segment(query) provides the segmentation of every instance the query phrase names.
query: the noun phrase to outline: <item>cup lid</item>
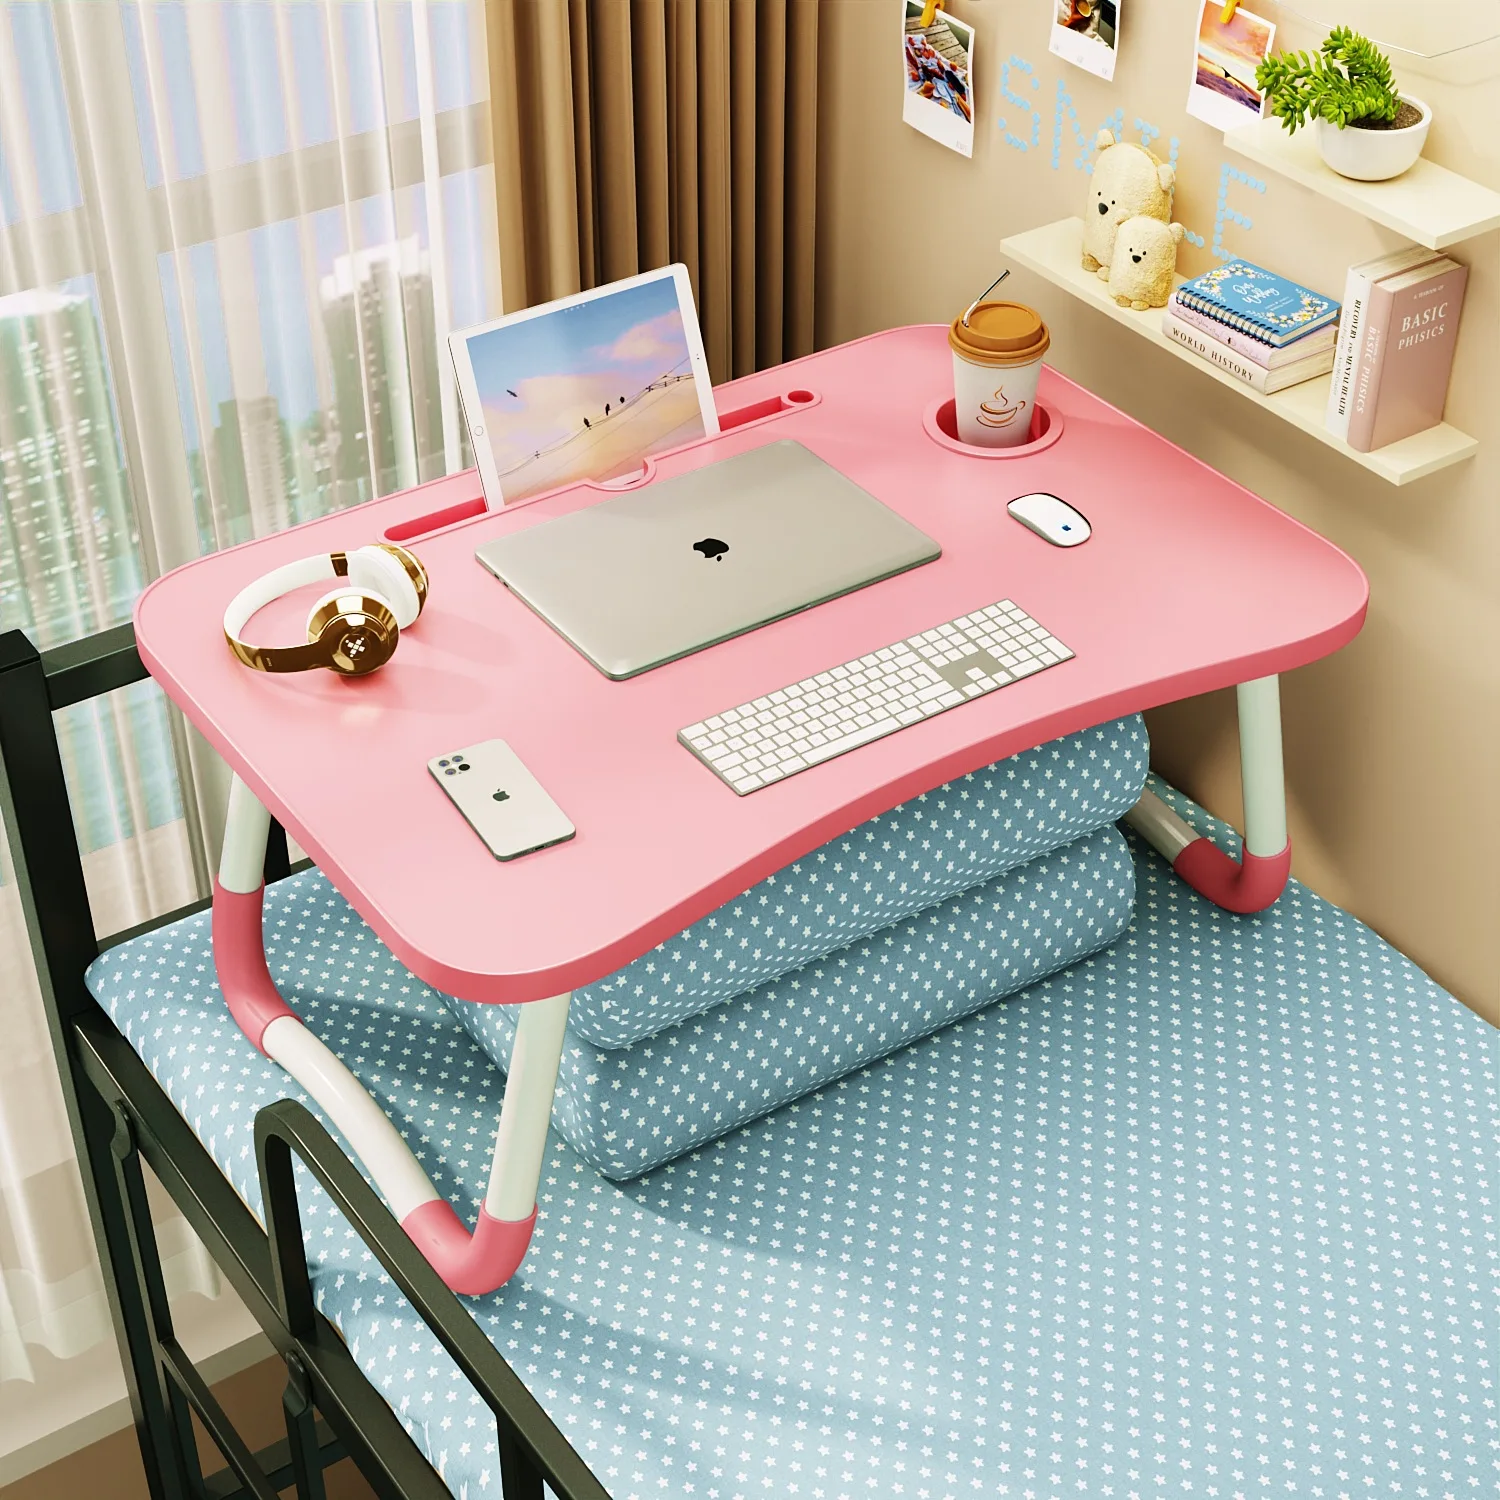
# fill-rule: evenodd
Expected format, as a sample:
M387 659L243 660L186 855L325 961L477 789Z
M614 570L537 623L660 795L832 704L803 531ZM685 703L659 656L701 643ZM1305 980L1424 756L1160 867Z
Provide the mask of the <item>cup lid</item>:
M1050 345L1050 333L1037 312L1023 304L1005 301L982 302L970 312L967 326L959 316L950 327L950 346L961 355L981 363L1005 364L1029 362L1040 357Z

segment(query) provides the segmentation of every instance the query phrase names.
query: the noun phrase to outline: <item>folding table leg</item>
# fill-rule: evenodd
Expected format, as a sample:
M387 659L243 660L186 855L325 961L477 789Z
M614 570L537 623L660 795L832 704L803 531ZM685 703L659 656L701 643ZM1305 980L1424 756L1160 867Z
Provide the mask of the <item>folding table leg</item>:
M1195 890L1226 910L1245 915L1265 909L1277 900L1288 879L1291 857L1287 828L1278 678L1273 675L1239 684L1237 691L1242 785L1245 825L1241 863L1237 863L1198 833L1153 793L1146 792L1124 820L1152 845Z
M451 1205L442 1199L400 1133L365 1087L305 1025L277 991L265 958L262 924L264 889L262 875L270 818L266 810L242 780L233 778L220 868L214 891L212 932L217 975L231 1013L252 1044L283 1068L312 1096L359 1156L403 1228L453 1291L480 1296L504 1284L524 1259L536 1219L536 1198L571 995L567 994L528 1003L521 1008L498 1126L487 1193L472 1235Z

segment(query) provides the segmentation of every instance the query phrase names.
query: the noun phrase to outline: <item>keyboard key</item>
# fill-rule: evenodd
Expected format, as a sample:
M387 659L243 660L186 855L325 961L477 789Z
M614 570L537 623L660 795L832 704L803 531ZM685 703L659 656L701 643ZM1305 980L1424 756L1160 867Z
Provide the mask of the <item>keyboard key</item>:
M887 734L900 727L895 720L884 719L874 722L866 727L819 747L806 758L809 765L815 765Z

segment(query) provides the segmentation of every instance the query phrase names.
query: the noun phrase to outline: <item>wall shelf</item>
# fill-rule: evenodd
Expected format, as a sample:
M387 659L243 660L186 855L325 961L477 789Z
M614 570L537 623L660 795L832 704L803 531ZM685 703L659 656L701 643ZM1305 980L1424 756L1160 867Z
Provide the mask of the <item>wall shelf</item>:
M1460 6L1415 3L1409 0L1349 0L1278 0L1277 9L1282 23L1293 17L1316 28L1320 36L1339 23L1353 25L1384 51L1394 51L1427 61L1473 51L1497 39L1500 32L1492 7L1478 5Z
M1326 430L1323 422L1331 376L1322 376L1269 396L1258 393L1169 338L1161 329L1162 309L1137 311L1117 306L1101 279L1081 267L1082 223L1077 219L1064 219L1002 240L1001 247L1013 260L1201 371L1206 377L1224 385L1393 484L1405 484L1473 456L1479 446L1475 439L1446 423L1368 453L1358 452Z
M1224 132L1224 144L1231 150L1426 247L1437 250L1500 227L1500 193L1422 158L1399 177L1383 182L1361 182L1342 177L1323 164L1310 126L1289 135L1278 119L1267 117L1247 126Z

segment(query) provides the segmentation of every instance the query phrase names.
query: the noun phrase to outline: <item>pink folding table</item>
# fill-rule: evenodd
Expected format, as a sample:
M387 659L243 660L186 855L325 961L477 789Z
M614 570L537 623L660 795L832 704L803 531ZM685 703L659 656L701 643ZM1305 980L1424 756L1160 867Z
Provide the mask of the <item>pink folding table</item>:
M1050 369L1044 371L1031 441L1016 450L974 451L952 438L951 369L945 327L917 326L879 334L720 387L721 434L648 461L642 485L784 437L798 440L940 541L941 559L621 683L606 679L473 559L481 542L606 498L611 489L580 483L490 514L472 470L186 564L150 586L135 612L139 651L154 677L233 768L230 813L215 897L215 953L226 998L259 1047L293 1073L357 1150L397 1216L456 1291L487 1292L512 1274L529 1241L570 992L614 971L795 858L904 800L1002 758L1099 722L1228 685L1237 685L1246 827L1242 862L1231 862L1148 793L1128 819L1204 895L1237 912L1275 901L1289 871L1277 675L1333 652L1359 632L1368 600L1365 576L1340 549ZM438 1194L376 1101L274 995L260 940L261 869L272 812L402 962L432 986L469 1001L522 1005L487 1191L473 1234ZM1073 649L1073 659L741 798L677 743L680 727L1009 596ZM366 678L261 675L235 661L220 630L226 601L256 577L297 558L387 540L415 550L431 578L427 608L387 666ZM429 758L497 736L508 740L578 827L575 840L508 863L494 861L426 771ZM1034 490L1057 494L1088 516L1090 541L1056 549L1009 517L1006 502ZM291 597L266 608L252 625L257 640L298 640L309 600Z

